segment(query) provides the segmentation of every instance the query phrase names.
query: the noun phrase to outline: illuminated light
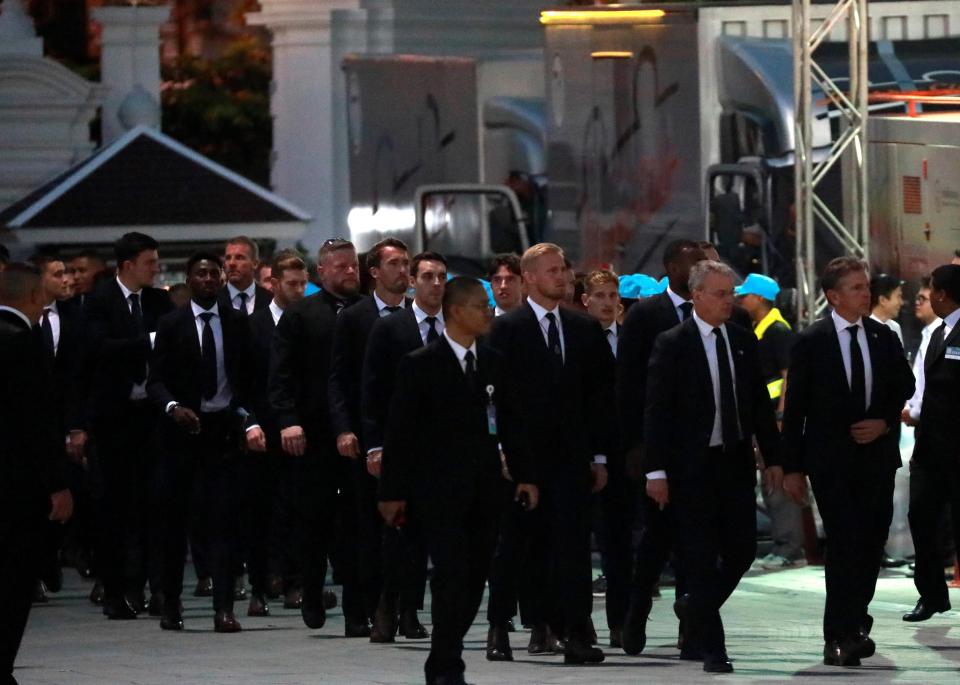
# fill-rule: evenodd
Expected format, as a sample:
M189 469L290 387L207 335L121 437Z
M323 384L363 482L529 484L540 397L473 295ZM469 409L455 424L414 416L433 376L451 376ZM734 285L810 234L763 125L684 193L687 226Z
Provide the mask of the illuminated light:
M629 59L633 57L634 53L630 51L596 51L591 53L591 57L595 59Z
M348 214L347 223L352 236L356 237L369 233L387 234L394 233L411 233L416 223L416 214L413 207L403 207L381 206L375 214L369 206L359 206L352 208Z
M541 12L540 21L542 25L573 24L627 24L663 18L667 13L661 9L647 9L641 10L636 9L630 10L546 10Z

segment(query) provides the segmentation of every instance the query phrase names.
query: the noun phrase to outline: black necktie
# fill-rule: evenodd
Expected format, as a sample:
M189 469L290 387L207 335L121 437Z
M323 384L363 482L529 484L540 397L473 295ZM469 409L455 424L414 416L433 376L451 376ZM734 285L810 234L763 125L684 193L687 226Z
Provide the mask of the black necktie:
M210 321L214 315L212 312L204 312L199 315L203 323L201 350L202 370L202 395L204 400L211 400L217 393L218 384L216 344L213 330Z
M682 313L682 321L685 321L691 317L693 306L692 302L687 301L680 304L679 307Z
M464 357L465 367L465 374L468 385L471 391L476 391L476 375L475 354L470 350L467 351Z
M426 341L428 344L438 339L439 338L439 334L436 327L437 318L433 316L429 316L424 319L428 325L428 329L426 337Z
M51 358L55 358L56 354L54 338L51 324L49 318L50 308L45 306L43 313L41 323L41 330L44 346Z
M941 354L944 341L944 335L945 323L941 323L932 334L925 353L924 360L924 367L928 368Z
M552 354L551 358L552 363L556 370L562 369L563 363L563 357L560 337L555 315L553 312L547 312L545 316L548 321L547 340L549 349Z
M850 336L850 362L851 368L850 389L854 404L858 408L858 413L862 413L866 408L865 396L866 394L865 371L862 353L857 334L858 330L858 326L854 325L846 329Z
M132 293L128 296L131 306L131 314L138 334L143 334L145 331L143 316L140 300L140 295L136 293Z
M391 306L386 306L385 305L384 310L391 314L395 313L401 310L401 307L397 305L393 305Z
M246 317L249 315L247 307L248 293L244 292L240 292L237 296L239 298L240 304L238 310L242 317Z
M725 450L730 451L739 443L739 433L737 411L733 379L726 341L720 328L714 328L713 332L716 339L716 351L719 381L720 385L720 406L722 437Z

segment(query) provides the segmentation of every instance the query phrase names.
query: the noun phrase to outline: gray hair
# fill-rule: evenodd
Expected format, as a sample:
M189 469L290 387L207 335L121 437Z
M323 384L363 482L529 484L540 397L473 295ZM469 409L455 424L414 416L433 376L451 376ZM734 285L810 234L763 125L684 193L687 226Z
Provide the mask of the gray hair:
M736 282L737 278L736 274L731 267L718 261L706 260L702 260L691 267L688 285L691 292L698 290L702 290L703 284L707 276L712 273L727 277Z

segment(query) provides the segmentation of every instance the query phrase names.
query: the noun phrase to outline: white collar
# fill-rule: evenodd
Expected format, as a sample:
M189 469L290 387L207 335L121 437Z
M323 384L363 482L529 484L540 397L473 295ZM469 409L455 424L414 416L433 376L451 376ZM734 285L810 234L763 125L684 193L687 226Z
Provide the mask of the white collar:
M128 297L132 294L140 295L142 288L136 291L132 291L125 286L121 280L117 276L116 281L120 288L122 292L125 300L130 298Z
M725 323L716 327L701 319L694 308L692 315L702 337L706 338L714 332L714 328L720 328L725 334Z
M851 326L863 327L862 317L858 318L856 322L849 322L838 314L835 310L831 310L831 315L835 328L838 333L849 328Z
M612 331L612 332L614 336L618 336L618 325L616 321L616 319L611 325L604 329L606 332L607 330Z
M668 285L666 292L670 299L673 304L674 308L679 308L683 304L692 300L686 299L674 292Z
M201 314L210 312L215 316L219 317L218 305L215 301L213 305L210 309L204 309L191 299L191 308L195 319L201 315Z
M921 332L922 336L926 337L931 335L943 322L942 318L936 317L932 322L923 328Z
M871 312L871 314L869 318L877 322L885 325L889 325L887 321L882 319L878 317L875 313ZM847 325L851 325L853 324L849 324Z
M442 324L444 323L442 310L435 315L429 315L418 306L416 300L414 300L412 307L414 313L418 324L422 324L424 320L430 316L434 316L435 319Z
M272 299L269 305L270 310L275 324L278 322L283 313L284 309L277 303L276 299Z
M377 306L378 313L384 310L389 306L396 306L402 309L404 306L404 302L402 302L398 305L389 305L382 300L377 294L375 290L372 295Z
M958 308L949 315L943 319L944 324L952 331L957 325L960 320L960 308Z
M532 299L528 297L527 301L533 310L538 321L542 320L546 315L548 313L553 313L558 323L560 319L560 307L559 303L551 310L546 309L537 303Z
M32 328L33 325L25 314L19 310L15 308L5 305L0 305L0 311L6 311L11 312L19 317L27 326Z
M473 353L475 361L476 359L476 341L471 344L470 348L466 348L451 338L445 329L442 334L446 339L448 343L460 362L463 363L467 352L469 351Z
M227 286L231 302L242 292L247 294L248 300L255 298L256 288L256 281L253 281L249 287L243 290L238 289L232 284L228 282Z
M58 305L57 300L53 300L51 304L45 306L44 309L49 310L55 314L59 315Z

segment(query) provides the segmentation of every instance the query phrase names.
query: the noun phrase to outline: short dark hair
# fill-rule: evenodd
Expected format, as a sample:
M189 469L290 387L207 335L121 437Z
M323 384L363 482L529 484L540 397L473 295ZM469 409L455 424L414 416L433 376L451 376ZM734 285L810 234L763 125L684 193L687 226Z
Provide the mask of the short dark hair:
M513 253L502 253L495 256L492 261L488 274L488 279L492 279L498 270L502 267L506 267L509 272L517 276L521 276L521 264L520 257Z
M33 264L21 262L10 262L0 274L0 302L16 302L24 299L40 285L41 273L39 268Z
M225 244L225 248L232 245L245 245L250 251L252 260L258 263L260 258L259 247L255 241L245 235L240 235L228 239Z
M366 268L379 268L381 264L383 251L387 248L391 247L408 252L408 247L403 241L396 238L385 238L374 245L368 252L365 259Z
M114 245L114 251L118 272L125 261L132 261L136 259L138 255L145 251L159 249L159 243L150 236L139 232L128 232L119 238Z
M932 275L925 275L920 278L920 289L931 289L932 285Z
M42 274L50 264L53 262L64 262L64 260L59 254L52 252L39 252L32 255L29 261L39 269Z
M445 318L448 314L450 307L458 305L463 305L478 289L485 294L485 290L481 282L475 278L466 276L458 276L447 281L442 301L442 307Z
M300 254L293 250L283 250L275 255L271 264L271 278L279 279L285 270L306 270L306 265Z
M70 262L75 259L83 258L100 263L102 265L106 264L104 258L97 251L87 248L85 248L76 253L72 254L69 258Z
M702 250L706 251L707 250L718 250L715 244L709 241L697 241L697 247Z
M822 273L820 281L821 288L825 294L829 290L835 290L838 286L840 281L846 276L857 271L869 273L868 265L861 259L851 256L844 256L833 259L829 262Z
M444 256L436 252L429 251L425 251L414 256L411 261L410 272L412 276L416 277L420 263L424 261L435 261L443 264L445 268L448 266L446 259Z
M879 302L880 297L889 298L895 290L904 284L901 280L889 274L882 273L875 276L870 280L871 300L871 307L875 307Z
M937 267L932 273L932 288L935 290L943 290L954 303L960 304L960 265L948 264Z
M187 276L189 276L194 266L201 261L207 260L215 263L222 269L223 265L219 256L211 252L205 251L200 251L191 255L186 262L185 272Z
M701 249L696 241L685 239L676 239L667 244L664 250L663 257L663 265L665 269L671 264L678 262L682 253L689 250L697 250Z
M322 262L324 258L328 255L341 250L350 249L355 251L355 247L353 243L345 238L336 237L324 241L319 250L318 255L318 261Z

